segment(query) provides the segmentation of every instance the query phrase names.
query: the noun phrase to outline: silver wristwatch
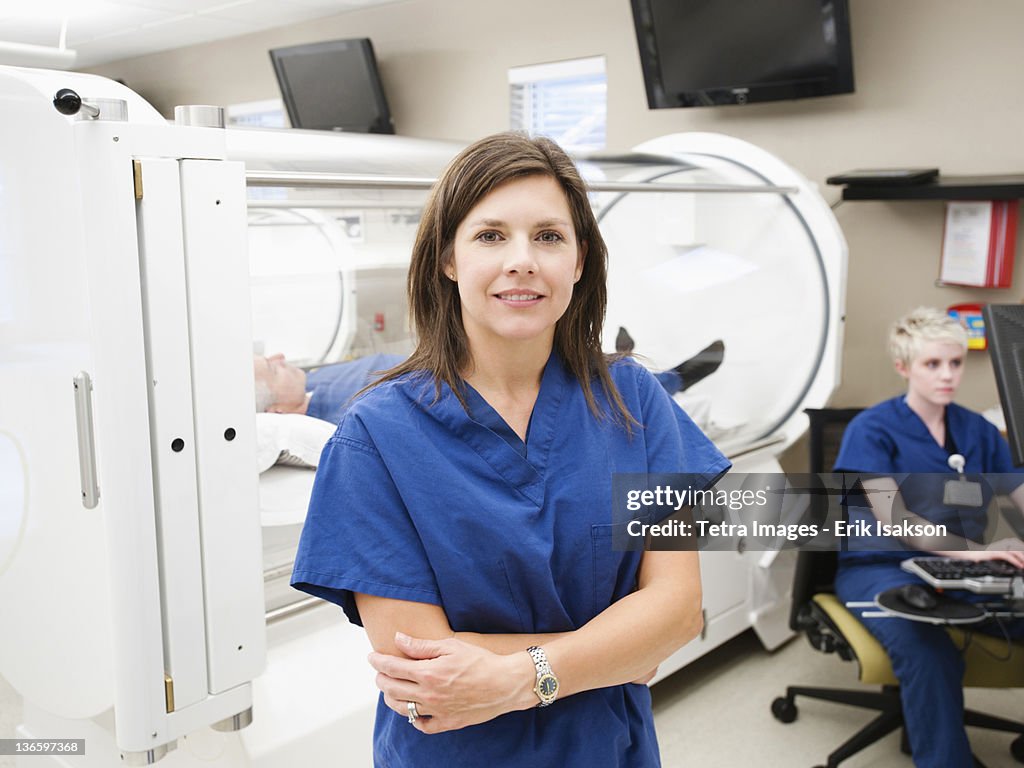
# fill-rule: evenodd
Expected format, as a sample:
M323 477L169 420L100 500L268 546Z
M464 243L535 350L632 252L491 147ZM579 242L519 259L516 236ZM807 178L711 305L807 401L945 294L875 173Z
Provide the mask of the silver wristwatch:
M533 645L527 649L534 663L536 670L536 682L533 690L540 700L538 707L544 707L554 702L557 697L559 688L559 681L554 674L543 649Z

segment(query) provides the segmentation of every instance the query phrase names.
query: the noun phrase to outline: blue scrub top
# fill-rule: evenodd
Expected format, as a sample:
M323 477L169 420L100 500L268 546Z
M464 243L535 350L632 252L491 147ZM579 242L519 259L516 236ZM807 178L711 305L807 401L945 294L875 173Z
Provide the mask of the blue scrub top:
M982 485L984 505L977 509L950 508L942 503L945 482L955 479L956 473L947 465L950 453L936 442L925 424L901 396L883 402L858 414L846 428L833 471L892 476L896 481L908 510L932 522L947 525L949 532L976 541L981 539L987 524L987 507L993 492L1008 493L1024 479L994 476L979 478L978 473L1019 473L1023 471L1014 467L1008 446L996 427L979 414L955 404L947 405L947 425L957 450L965 459L965 473ZM897 560L920 554L891 537L863 539L850 541L850 552L841 552L841 559L854 560L862 559ZM875 518L867 507L850 506L851 521L862 518L872 522Z
M598 420L588 408L580 385L555 354L546 365L525 444L509 429L483 398L470 391L468 412L445 384L436 404L434 380L425 375L411 375L377 386L352 405L322 455L293 573L293 586L340 605L353 623L362 624L353 598L355 592L440 605L453 630L487 633L549 633L575 630L635 589L641 553L612 551L612 473L686 473L700 476L706 488L731 466L647 371L628 359L611 364L611 373L631 414L642 424L630 436L609 418ZM657 766L659 759L648 687L629 684L589 691L561 699L549 707L509 713L488 722L444 734L424 735L379 700L374 737L376 766L484 765L489 766ZM594 393L600 408L609 410L599 385Z
M405 356L390 354L374 354L346 362L328 365L310 372L307 377L306 386L307 391L312 393L307 408L306 414L338 425L352 397L363 388L377 379L376 373L392 368L404 360Z

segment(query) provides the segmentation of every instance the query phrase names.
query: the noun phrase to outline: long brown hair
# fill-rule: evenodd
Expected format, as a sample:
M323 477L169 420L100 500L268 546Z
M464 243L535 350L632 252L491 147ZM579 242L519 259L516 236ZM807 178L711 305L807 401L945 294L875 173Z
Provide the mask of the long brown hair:
M607 250L587 196L586 186L571 158L551 139L508 132L483 138L463 150L451 163L434 186L423 212L413 248L407 285L411 322L419 340L412 356L385 374L378 383L415 371L428 371L434 376L438 398L444 381L465 404L460 373L470 361L469 343L463 326L458 285L445 276L453 263L455 234L459 225L477 203L502 184L531 175L552 177L562 188L571 211L577 242L586 249L581 277L575 285L568 308L555 325L554 347L580 384L591 411L599 418L604 416L595 399L591 382L597 377L612 409L611 418L628 430L637 421L630 414L608 371L608 360L601 350L601 335L607 300Z

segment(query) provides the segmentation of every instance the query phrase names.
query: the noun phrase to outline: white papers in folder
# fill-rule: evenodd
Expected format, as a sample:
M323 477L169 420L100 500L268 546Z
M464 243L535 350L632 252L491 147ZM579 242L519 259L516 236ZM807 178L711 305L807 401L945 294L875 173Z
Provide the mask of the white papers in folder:
M992 221L992 202L988 201L973 202L948 202L947 207L940 275L940 282L964 285L983 286L987 285Z

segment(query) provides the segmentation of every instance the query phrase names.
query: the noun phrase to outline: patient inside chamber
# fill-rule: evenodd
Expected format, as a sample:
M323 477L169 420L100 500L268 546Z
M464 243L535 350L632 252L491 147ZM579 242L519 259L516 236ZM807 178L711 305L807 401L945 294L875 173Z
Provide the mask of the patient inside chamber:
M282 353L267 356L254 355L255 405L257 413L257 462L260 473L277 464L315 469L320 452L355 395L406 358L396 354L374 354L347 361L321 366L308 372L288 362ZM686 390L718 369L724 356L724 345L719 339L673 368L656 373L656 377L670 395ZM633 341L624 328L620 328L616 342L617 352L627 354L633 352Z
M254 370L256 385L256 412L303 414L337 424L351 398L362 389L372 383L381 375L404 360L404 356L392 354L376 354L320 367L308 372L287 362L283 354L278 353L268 356L254 355ZM718 369L724 357L724 343L718 340L673 368L654 374L670 395L686 390ZM633 342L624 328L620 328L616 343L617 352L629 354L633 352Z
M670 395L685 391L717 370L723 361L725 349L724 342L720 339L714 341L694 355L672 368L654 374L657 379ZM616 352L628 354L633 353L635 342L625 328L620 326L615 340Z
M287 362L283 353L267 356L254 356L254 370L256 385L256 412L302 414L337 424L351 398L362 389L372 383L383 373L405 359L403 355L387 354L374 354L343 362L323 366L308 372Z

